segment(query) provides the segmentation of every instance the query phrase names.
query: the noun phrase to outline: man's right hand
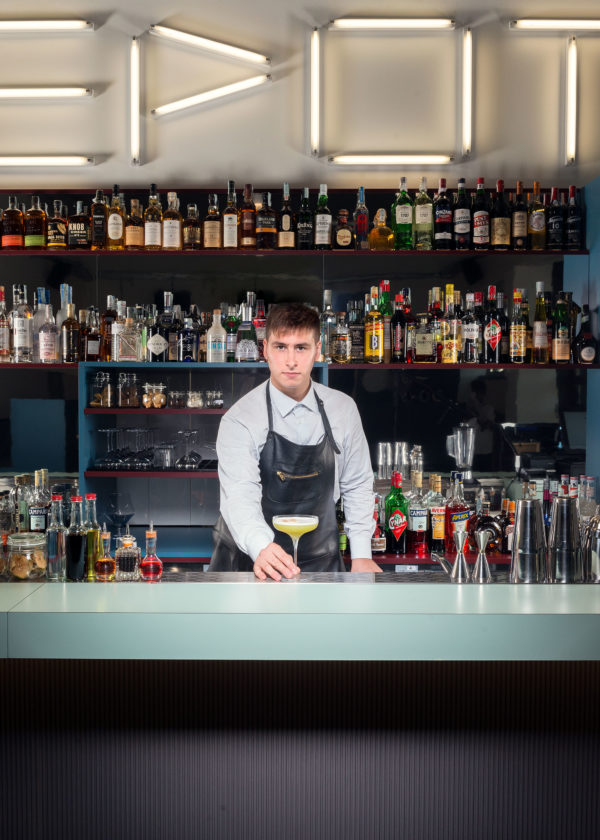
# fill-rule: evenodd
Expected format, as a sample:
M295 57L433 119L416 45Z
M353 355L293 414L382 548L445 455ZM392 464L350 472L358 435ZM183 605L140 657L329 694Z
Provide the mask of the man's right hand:
M281 580L282 576L288 579L292 578L299 574L300 570L298 566L294 565L293 557L287 553L276 543L272 542L263 549L259 554L254 564L253 570L256 577L260 580L265 580L269 577L277 581Z

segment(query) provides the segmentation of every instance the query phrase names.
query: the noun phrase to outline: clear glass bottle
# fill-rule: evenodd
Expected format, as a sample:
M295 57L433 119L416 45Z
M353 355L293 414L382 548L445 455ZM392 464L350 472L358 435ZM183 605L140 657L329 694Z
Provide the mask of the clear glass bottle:
M155 321L150 323L147 328L146 360L150 362L167 362L169 359L169 349L171 332L175 331L173 311L173 292L163 292L163 310L159 314Z
M51 498L47 488L44 483L43 472L41 469L34 472L34 487L31 492L28 507L29 532L36 532L45 533L47 526Z
M6 307L5 292L5 287L0 285L0 362L5 363L10 361L11 351L11 327L8 314Z
M414 363L435 363L437 359L434 326L427 314L423 313L418 315L414 333Z
M143 360L141 334L133 316L133 308L128 308L124 325L117 335L117 339L115 361L135 363Z
M125 225L124 245L126 250L142 250L144 246L144 241L145 237L144 230L144 224L142 208L138 199L131 199L130 204L130 212Z
M454 288L453 284L446 284L446 309L444 317L442 321L442 349L441 362L447 364L455 364L460 363L462 350L462 325L460 316L457 314L454 299Z
M407 179L403 175L400 180L399 190L391 206L390 222L394 235L394 248L397 250L412 250L414 246L414 203L407 190Z
M81 496L75 495L71 497L70 523L66 534L66 578L70 581L83 581L85 576L86 542L87 530L83 521L82 504L83 500Z
M25 249L45 249L47 244L47 217L45 212L40 205L40 197L34 195L32 198L32 204L25 214L24 221L24 245Z
M416 556L421 558L426 556L427 552L428 518L428 508L424 501L422 493L422 467L420 472L417 471L411 479L411 494L408 507L407 548L408 552Z
M66 542L67 530L63 522L62 495L58 494L51 497L50 519L46 533L47 555L47 580L61 582L65 580L66 574Z
M63 363L74 363L80 361L80 328L79 323L75 315L75 306L72 302L67 305L67 316L61 326L61 357Z
M39 342L39 332L41 327L45 320L46 314L44 309L45 305L50 303L50 290L40 286L36 290L32 325L33 339L33 363L40 363Z
M168 206L162 215L162 248L165 250L182 250L182 217L179 211L179 202L176 192L167 192Z
M72 286L68 284L60 284L60 299L61 305L56 315L56 323L60 331L63 322L67 316L67 304L72 303Z
M536 298L533 328L533 335L532 362L535 364L547 364L549 360L549 354L546 305L544 289L544 281L536 281Z
M369 233L369 250L374 251L389 250L393 249L394 237L392 230L386 225L386 210L383 208L379 208L374 216L373 227Z
M317 206L314 217L314 248L318 250L330 250L332 246L332 214L328 207L327 184L321 184L319 194Z
M179 362L194 362L198 361L198 332L191 317L187 317L183 319L183 324L177 335L177 357Z
M150 526L145 533L146 543L146 549L144 558L140 562L139 570L141 580L148 582L160 582L163 571L163 564L156 554L157 546L157 534L151 521Z
M323 293L323 308L320 317L320 330L321 352L320 361L332 363L331 340L336 324L336 315L332 307L332 293L330 289L325 289Z
M85 495L86 507L86 515L85 519L86 535L85 572L85 578L87 582L91 582L95 581L95 568L101 552L101 531L100 526L97 520L96 509L96 494L90 493Z
M115 552L116 574L115 576L117 581L134 581L139 579L140 550L135 543L133 536L127 532L121 539L121 543Z
M418 250L432 250L433 246L433 203L427 191L427 181L426 177L422 177L420 183L419 190L414 201L414 236L415 248Z
M144 248L147 250L160 250L162 247L162 223L163 217L162 210L156 184L151 184L150 188L148 205L144 213Z
M202 230L203 236L203 245L204 249L220 249L222 246L221 232L222 234L222 223L218 203L218 194L209 194L208 199L208 210L203 222Z
M226 361L226 332L221 323L221 309L217 308L213 310L213 319L212 324L207 333L207 362L212 363L221 363Z
M52 306L48 304L44 306L44 313L45 319L39 330L38 343L39 341L39 361L43 364L57 364L60 360L60 332L56 325L52 311Z
M16 284L13 288L13 308L9 316L11 335L12 363L21 363L32 362L33 358L33 313L27 302L27 289L26 285Z
M2 210L0 219L1 223L1 244L3 249L23 249L24 245L24 220L22 211L18 208L17 197L13 195L9 195L9 200L8 208Z
M369 212L366 203L364 186L359 186L357 194L357 202L353 213L354 235L354 242L356 250L369 250L368 236L369 228Z
M96 582L109 582L115 580L116 566L115 561L110 552L111 544L111 533L106 530L106 524L103 524L101 534L101 549L100 554L95 563L95 578Z
M228 183L227 202L222 214L222 247L225 249L237 249L239 246L240 212L237 207L237 197L235 189L235 182L229 179Z
M351 339L346 318L346 312L340 312L337 316L337 323L331 337L331 354L333 362L337 364L346 364L350 362L351 358Z
M291 205L290 190L289 183L284 182L283 187L282 200L282 204L278 219L277 247L280 249L294 249L296 246L296 218Z

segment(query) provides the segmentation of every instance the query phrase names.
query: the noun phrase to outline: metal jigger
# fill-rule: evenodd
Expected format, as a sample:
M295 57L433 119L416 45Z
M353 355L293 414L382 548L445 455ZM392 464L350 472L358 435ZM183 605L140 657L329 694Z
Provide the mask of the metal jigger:
M452 583L466 583L470 581L470 575L464 552L467 535L466 530L455 530L453 535L457 553L451 572L450 576Z
M478 548L478 556L473 570L472 579L473 583L479 583L484 584L494 582L490 570L487 557L485 552L490 536L490 532L486 529L474 533Z

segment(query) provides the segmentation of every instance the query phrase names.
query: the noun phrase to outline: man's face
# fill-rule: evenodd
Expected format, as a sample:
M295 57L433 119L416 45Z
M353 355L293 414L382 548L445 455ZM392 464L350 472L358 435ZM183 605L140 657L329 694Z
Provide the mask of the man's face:
M312 368L315 361L319 358L321 350L321 342L315 342L314 334L309 330L299 330L291 332L271 334L264 344L264 355L269 366L272 384L279 390L295 400L301 400L309 390Z

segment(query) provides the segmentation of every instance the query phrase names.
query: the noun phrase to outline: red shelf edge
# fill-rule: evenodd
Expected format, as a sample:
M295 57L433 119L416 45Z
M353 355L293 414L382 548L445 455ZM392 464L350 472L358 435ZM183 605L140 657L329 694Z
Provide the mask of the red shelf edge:
M89 478L119 478L123 477L140 478L195 478L218 479L218 471L211 471L195 470L187 471L183 470L163 471L139 471L127 470L119 471L97 470L88 470L84 472L84 477Z

